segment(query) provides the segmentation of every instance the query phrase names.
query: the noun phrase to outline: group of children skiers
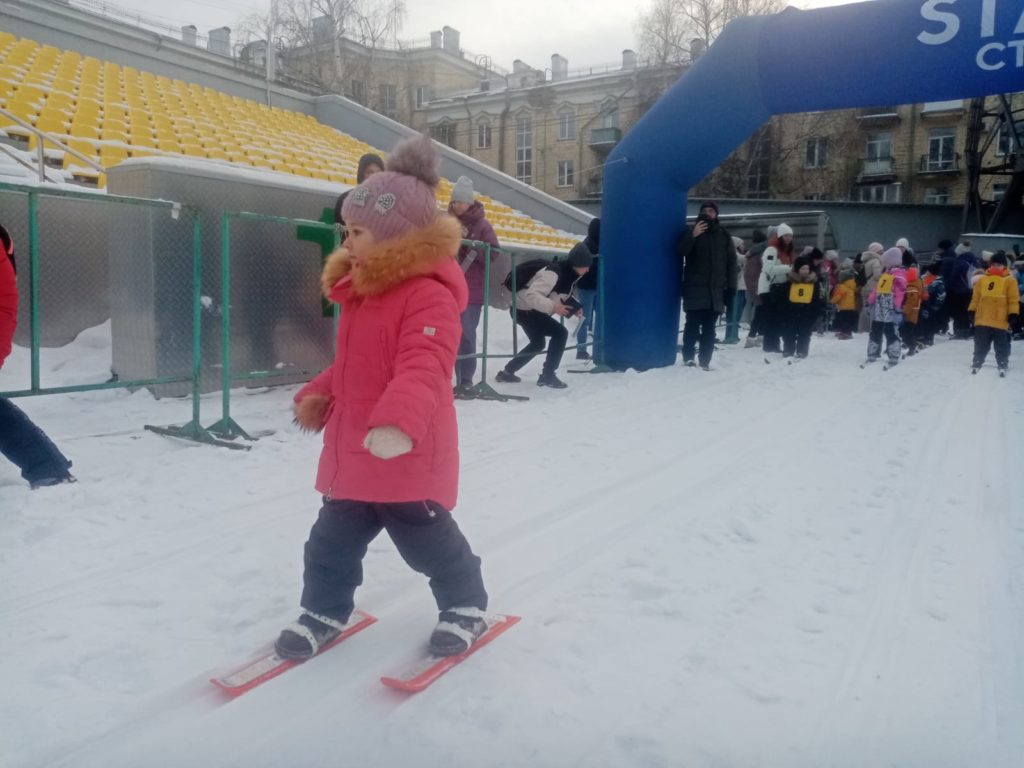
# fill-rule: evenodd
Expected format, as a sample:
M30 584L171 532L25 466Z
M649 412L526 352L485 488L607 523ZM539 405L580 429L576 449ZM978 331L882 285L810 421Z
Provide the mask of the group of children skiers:
M832 330L838 339L849 340L859 330L868 332L867 364L880 360L884 351L887 368L933 344L937 334L946 334L951 318L956 320L956 301L949 301L948 282L954 282L961 301L967 333L959 332L957 337L975 339L972 369L976 374L993 346L1001 375L1008 367L1011 335L1021 333L1019 305L1024 286L1024 261L1012 262L1005 252L986 253L978 260L963 243L955 253L947 240L940 243L936 258L922 266L905 238L889 249L875 242L855 258L839 261L837 252L808 247L795 256L792 229L783 222L766 236L755 231L753 248L741 257L748 290L756 273L757 295L746 346L761 345L765 353L781 352L783 357L807 357L812 331Z

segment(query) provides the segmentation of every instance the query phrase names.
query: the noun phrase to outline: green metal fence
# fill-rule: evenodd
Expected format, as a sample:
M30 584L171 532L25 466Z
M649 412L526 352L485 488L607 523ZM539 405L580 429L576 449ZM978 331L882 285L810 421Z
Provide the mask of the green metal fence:
M9 398L179 384L187 385L192 397L192 419L186 426L177 428L183 435L206 441L209 437L200 426L201 321L201 219L196 209L173 202L0 182L0 221L12 233L19 262L20 301L18 343L29 348L30 363L27 386L1 391L0 396ZM126 378L118 374L112 359L107 380L65 381L54 386L43 381L42 349L46 346L63 346L87 328L102 324L111 316L110 305L128 291L115 289L111 273L112 254L149 239L156 221L170 240L162 245L190 269L189 294L178 302L188 314L180 323L192 331L185 358L173 362L174 373ZM155 332L148 341L158 344Z

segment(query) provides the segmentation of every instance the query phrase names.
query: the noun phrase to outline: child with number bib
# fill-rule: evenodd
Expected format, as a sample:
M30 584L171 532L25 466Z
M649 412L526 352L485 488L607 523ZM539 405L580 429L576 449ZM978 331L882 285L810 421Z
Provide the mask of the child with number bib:
M901 343L898 327L907 286L905 273L902 267L902 251L894 246L885 251L881 257L881 264L884 270L867 299L867 307L871 321L867 358L868 363L878 360L881 354L883 335L886 342L886 352L889 367L896 365L901 359Z
M837 279L837 283L831 294L830 301L837 307L836 324L836 338L843 340L851 340L856 329L858 316L857 305L857 289L856 278L852 259L845 259L842 264Z
M783 357L806 358L809 352L809 345L815 321L820 309L818 276L812 268L814 257L813 252L797 257L787 278L786 303L783 312Z
M486 598L479 561L450 514L456 502L459 466L458 433L451 380L462 329L460 318L469 298L466 280L456 258L462 230L456 218L438 213L435 192L438 181L439 152L428 137L420 136L398 143L383 171L369 177L348 195L341 210L347 227L346 243L327 260L321 280L325 295L342 306L334 363L295 394L295 418L303 430L325 432L316 485L324 501L305 547L301 616L280 633L274 649L281 658L308 659L341 634L354 609L354 590L362 583L362 561L372 540L385 529L405 562L428 577L441 617L429 640L432 653L447 656L465 651L486 629Z
M972 366L972 373L976 373L984 363L990 348L994 345L997 365L1002 376L1007 370L1011 344L1009 328L1019 317L1019 292L1017 282L1009 273L1005 253L999 252L991 257L990 266L974 286L969 311L974 320L974 350Z

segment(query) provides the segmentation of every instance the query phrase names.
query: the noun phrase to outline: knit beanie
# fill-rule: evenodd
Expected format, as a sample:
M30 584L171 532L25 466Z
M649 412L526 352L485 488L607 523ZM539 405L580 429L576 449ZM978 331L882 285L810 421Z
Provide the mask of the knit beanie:
M957 256L961 255L970 251L970 247L969 243L962 242L955 247L954 251Z
M896 247L901 248L905 248L910 250L910 244L907 238L899 238L896 243Z
M776 235L780 240L783 236L788 235L792 236L793 232L792 228L786 223L780 223L776 229Z
M981 253L981 260L984 262L990 262L994 254L992 251L984 250Z
M701 203L699 211L703 211L705 209L713 209L718 215L719 211L718 203L712 200L708 200Z
M452 188L450 201L471 204L475 201L475 193L471 179L465 176L460 176Z
M876 242L872 242L868 247L868 251L880 256L882 255L885 249L881 243Z
M382 171L386 165L379 155L372 153L367 153L360 157L357 168L357 185L366 180L367 177L366 172L369 166L375 165Z
M760 229L755 229L752 234L752 243L759 243L766 242L767 237L764 231Z
M899 248L893 247L886 250L881 257L882 264L885 269L890 269L902 266L903 255Z
M947 239L943 239L938 242L937 248L944 251L949 249L953 247L953 243Z
M1002 251L998 251L990 258L990 263L995 265L996 264L1006 266L1008 262L1006 254Z
M372 175L347 195L342 210L343 219L349 226L357 225L369 229L377 242L401 236L430 224L438 215L435 189L438 184L440 153L428 135L421 135L400 141L389 156L385 170Z
M835 262L839 262L839 255L837 251L833 249L829 249L825 251L824 258L829 261Z
M584 267L591 268L593 261L593 255L583 242L578 242L570 251L568 257L569 264L573 267Z

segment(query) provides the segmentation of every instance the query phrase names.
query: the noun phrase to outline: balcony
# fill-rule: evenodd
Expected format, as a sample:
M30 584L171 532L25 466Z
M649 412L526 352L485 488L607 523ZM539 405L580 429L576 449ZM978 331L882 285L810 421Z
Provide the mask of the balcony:
M589 144L590 148L601 151L610 151L621 139L622 134L620 128L596 128L591 130L591 134Z
M900 118L897 112L897 107L890 105L884 105L865 108L858 113L857 120L861 127L876 127L895 124L899 122Z
M924 155L920 156L918 171L919 174L940 174L959 173L961 170L961 155L958 153L950 157L941 157L937 158L930 155Z
M861 168L858 178L858 182L864 182L879 183L896 177L895 162L893 158L888 157L886 158L870 158L861 160Z
M924 119L930 119L949 118L953 117L958 118L964 115L966 111L963 99L958 100L954 100L935 102L927 102L922 105L921 116Z

